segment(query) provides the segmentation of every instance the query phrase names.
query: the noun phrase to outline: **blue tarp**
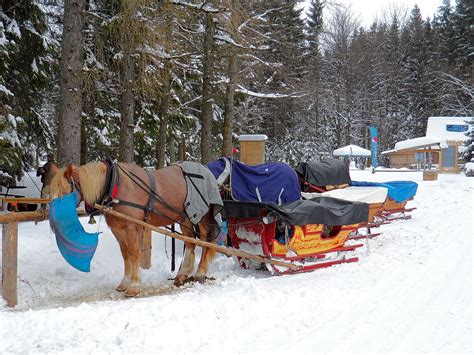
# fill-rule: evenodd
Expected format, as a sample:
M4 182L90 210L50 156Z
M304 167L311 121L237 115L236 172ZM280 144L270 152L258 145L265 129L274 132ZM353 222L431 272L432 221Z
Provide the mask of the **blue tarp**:
M89 233L85 231L78 217L76 207L78 203L78 193L75 191L63 197L54 199L50 202L50 225L56 237L56 241L59 249L63 257L70 265L79 270L85 272L90 272L90 264L98 244L98 237L99 233Z
M379 182L370 182L356 181L352 181L352 186L367 186L386 187L388 190L388 196L394 200L399 203L407 200L415 196L417 191L418 186L416 182L410 181L401 181Z
M217 179L225 168L225 159L229 160L231 164L230 185L232 198L237 201L249 201L272 202L279 204L283 204L293 202L301 199L301 192L295 171L288 165L284 163L274 162L252 166L244 164L231 158L222 158L207 165Z

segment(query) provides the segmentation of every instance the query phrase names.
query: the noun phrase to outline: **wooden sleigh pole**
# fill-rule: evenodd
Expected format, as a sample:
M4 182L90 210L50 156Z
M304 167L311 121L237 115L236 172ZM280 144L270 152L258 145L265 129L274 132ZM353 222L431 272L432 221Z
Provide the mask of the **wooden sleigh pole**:
M270 259L264 258L260 256L247 253L233 248L223 247L216 244L185 236L177 233L171 232L159 227L156 227L141 220L129 216L113 210L110 208L97 204L94 206L96 208L104 213L132 222L145 228L173 238L198 245L198 246L212 248L218 252L230 256L235 256L263 263L267 263L292 269L298 269L299 266L288 263Z

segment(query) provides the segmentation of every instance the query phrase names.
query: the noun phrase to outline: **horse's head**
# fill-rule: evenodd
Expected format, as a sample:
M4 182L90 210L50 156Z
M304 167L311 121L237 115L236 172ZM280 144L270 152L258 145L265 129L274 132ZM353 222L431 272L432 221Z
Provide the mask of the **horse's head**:
M84 200L86 204L92 206L99 200L103 193L107 169L106 165L101 162L96 162L81 166L74 166L70 164L65 168L59 170L53 177L50 188L52 198L59 198L72 192L73 188L77 190L79 194L79 201Z
M77 173L75 173L75 168L71 163L65 168L59 169L54 175L50 187L51 198L56 198L61 197L68 194L72 192L72 183L73 179L78 179Z

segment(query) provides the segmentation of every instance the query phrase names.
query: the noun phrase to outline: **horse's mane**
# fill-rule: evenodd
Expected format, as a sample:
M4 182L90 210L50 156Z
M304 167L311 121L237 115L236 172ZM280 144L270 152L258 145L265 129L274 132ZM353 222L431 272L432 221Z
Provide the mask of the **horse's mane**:
M75 170L79 176L79 179L81 187L81 192L83 196L84 201L89 205L94 205L99 199L102 196L105 183L106 175L106 166L101 162L94 162L76 168Z

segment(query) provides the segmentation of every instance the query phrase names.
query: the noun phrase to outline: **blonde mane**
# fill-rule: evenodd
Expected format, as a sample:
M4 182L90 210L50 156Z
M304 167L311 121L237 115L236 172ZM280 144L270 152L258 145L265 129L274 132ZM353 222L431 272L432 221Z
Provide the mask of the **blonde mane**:
M106 167L104 163L100 162L94 162L86 165L75 168L75 172L79 175L79 182L81 187L81 191L84 201L89 205L94 205L99 199L102 196L105 183L106 175Z
M89 205L94 205L103 194L106 176L106 165L101 162L96 162L81 166L73 166L73 176L77 173L78 180L83 200ZM54 198L61 197L71 192L70 182L66 180L65 175L66 168L60 168L53 177L51 184L51 197ZM128 176L119 171L120 177L120 183L124 183L129 188L135 186Z

